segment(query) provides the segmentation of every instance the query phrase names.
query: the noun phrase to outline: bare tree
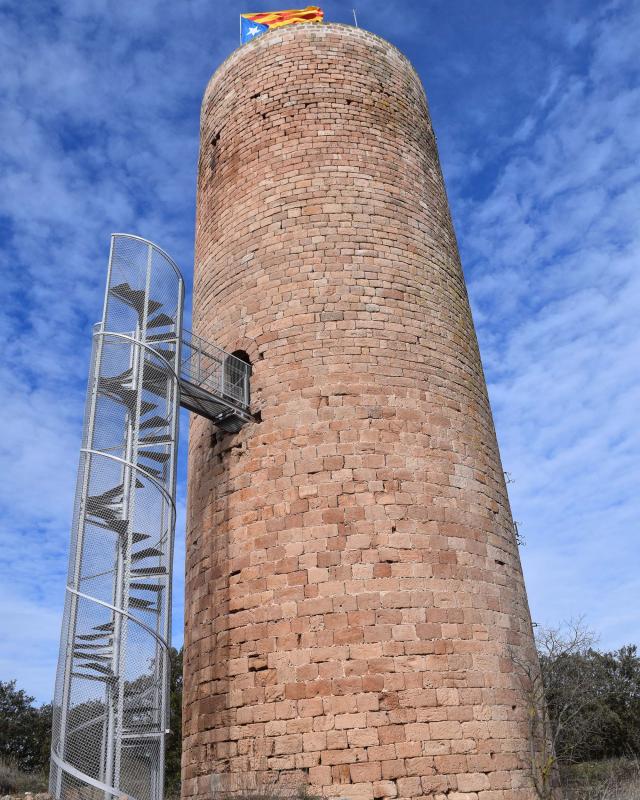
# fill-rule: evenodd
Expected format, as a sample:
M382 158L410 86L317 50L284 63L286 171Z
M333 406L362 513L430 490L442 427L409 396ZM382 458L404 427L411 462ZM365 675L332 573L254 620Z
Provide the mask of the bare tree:
M512 659L517 668L521 694L527 710L530 768L532 781L539 800L553 800L557 795L558 783L557 754L561 742L565 744L565 734L578 720L583 721L585 717L584 712L591 700L590 687L578 673L577 661L594 647L596 639L581 618L569 622L559 628L537 628L536 636L539 664L522 658L513 650ZM582 734L578 732L571 740L578 743Z

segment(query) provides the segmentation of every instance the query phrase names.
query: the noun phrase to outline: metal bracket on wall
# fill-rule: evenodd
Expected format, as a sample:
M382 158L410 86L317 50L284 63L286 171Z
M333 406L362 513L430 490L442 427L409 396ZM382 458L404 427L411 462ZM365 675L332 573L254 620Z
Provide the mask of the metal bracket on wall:
M249 412L250 364L182 329L184 283L180 271L170 257L151 242L125 233L112 235L102 319L95 327L71 538L66 597L54 701L50 793L58 800L87 797L163 800L165 740L169 725L169 651L179 405L207 418L226 432L236 432L253 418Z

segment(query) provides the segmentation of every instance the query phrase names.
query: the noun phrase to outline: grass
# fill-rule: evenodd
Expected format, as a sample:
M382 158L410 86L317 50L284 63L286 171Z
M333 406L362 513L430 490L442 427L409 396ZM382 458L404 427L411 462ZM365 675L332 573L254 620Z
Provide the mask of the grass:
M248 773L243 775L233 774L224 774L212 776L212 800L320 800L309 794L306 785L283 780L265 783L253 774Z
M238 793L230 793L220 794L216 796L216 800L314 800L310 796L299 791L291 791L268 787L269 788L259 789L254 791L242 790Z
M26 792L39 793L48 791L48 777L43 773L27 773L20 769L15 760L5 757L0 757L0 795L15 794L22 794Z
M640 800L640 761L636 759L614 759L605 761L581 763L562 768L562 774L565 800Z

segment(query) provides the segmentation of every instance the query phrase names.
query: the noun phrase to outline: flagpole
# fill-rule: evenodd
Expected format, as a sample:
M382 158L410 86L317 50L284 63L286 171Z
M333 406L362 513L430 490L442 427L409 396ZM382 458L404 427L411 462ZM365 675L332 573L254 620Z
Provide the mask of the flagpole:
M242 15L239 15L239 43L241 46L242 42Z
M358 23L356 13L356 9L354 8L352 9L354 20L355 26L358 27Z

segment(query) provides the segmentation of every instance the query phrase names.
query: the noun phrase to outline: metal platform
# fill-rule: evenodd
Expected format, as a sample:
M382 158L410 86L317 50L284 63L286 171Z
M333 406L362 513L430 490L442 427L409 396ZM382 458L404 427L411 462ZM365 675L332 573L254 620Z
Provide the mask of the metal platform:
M222 430L233 433L238 432L244 424L254 419L249 411L251 366L247 363L188 331L183 331L181 363L179 377L181 406L195 413L208 418Z

